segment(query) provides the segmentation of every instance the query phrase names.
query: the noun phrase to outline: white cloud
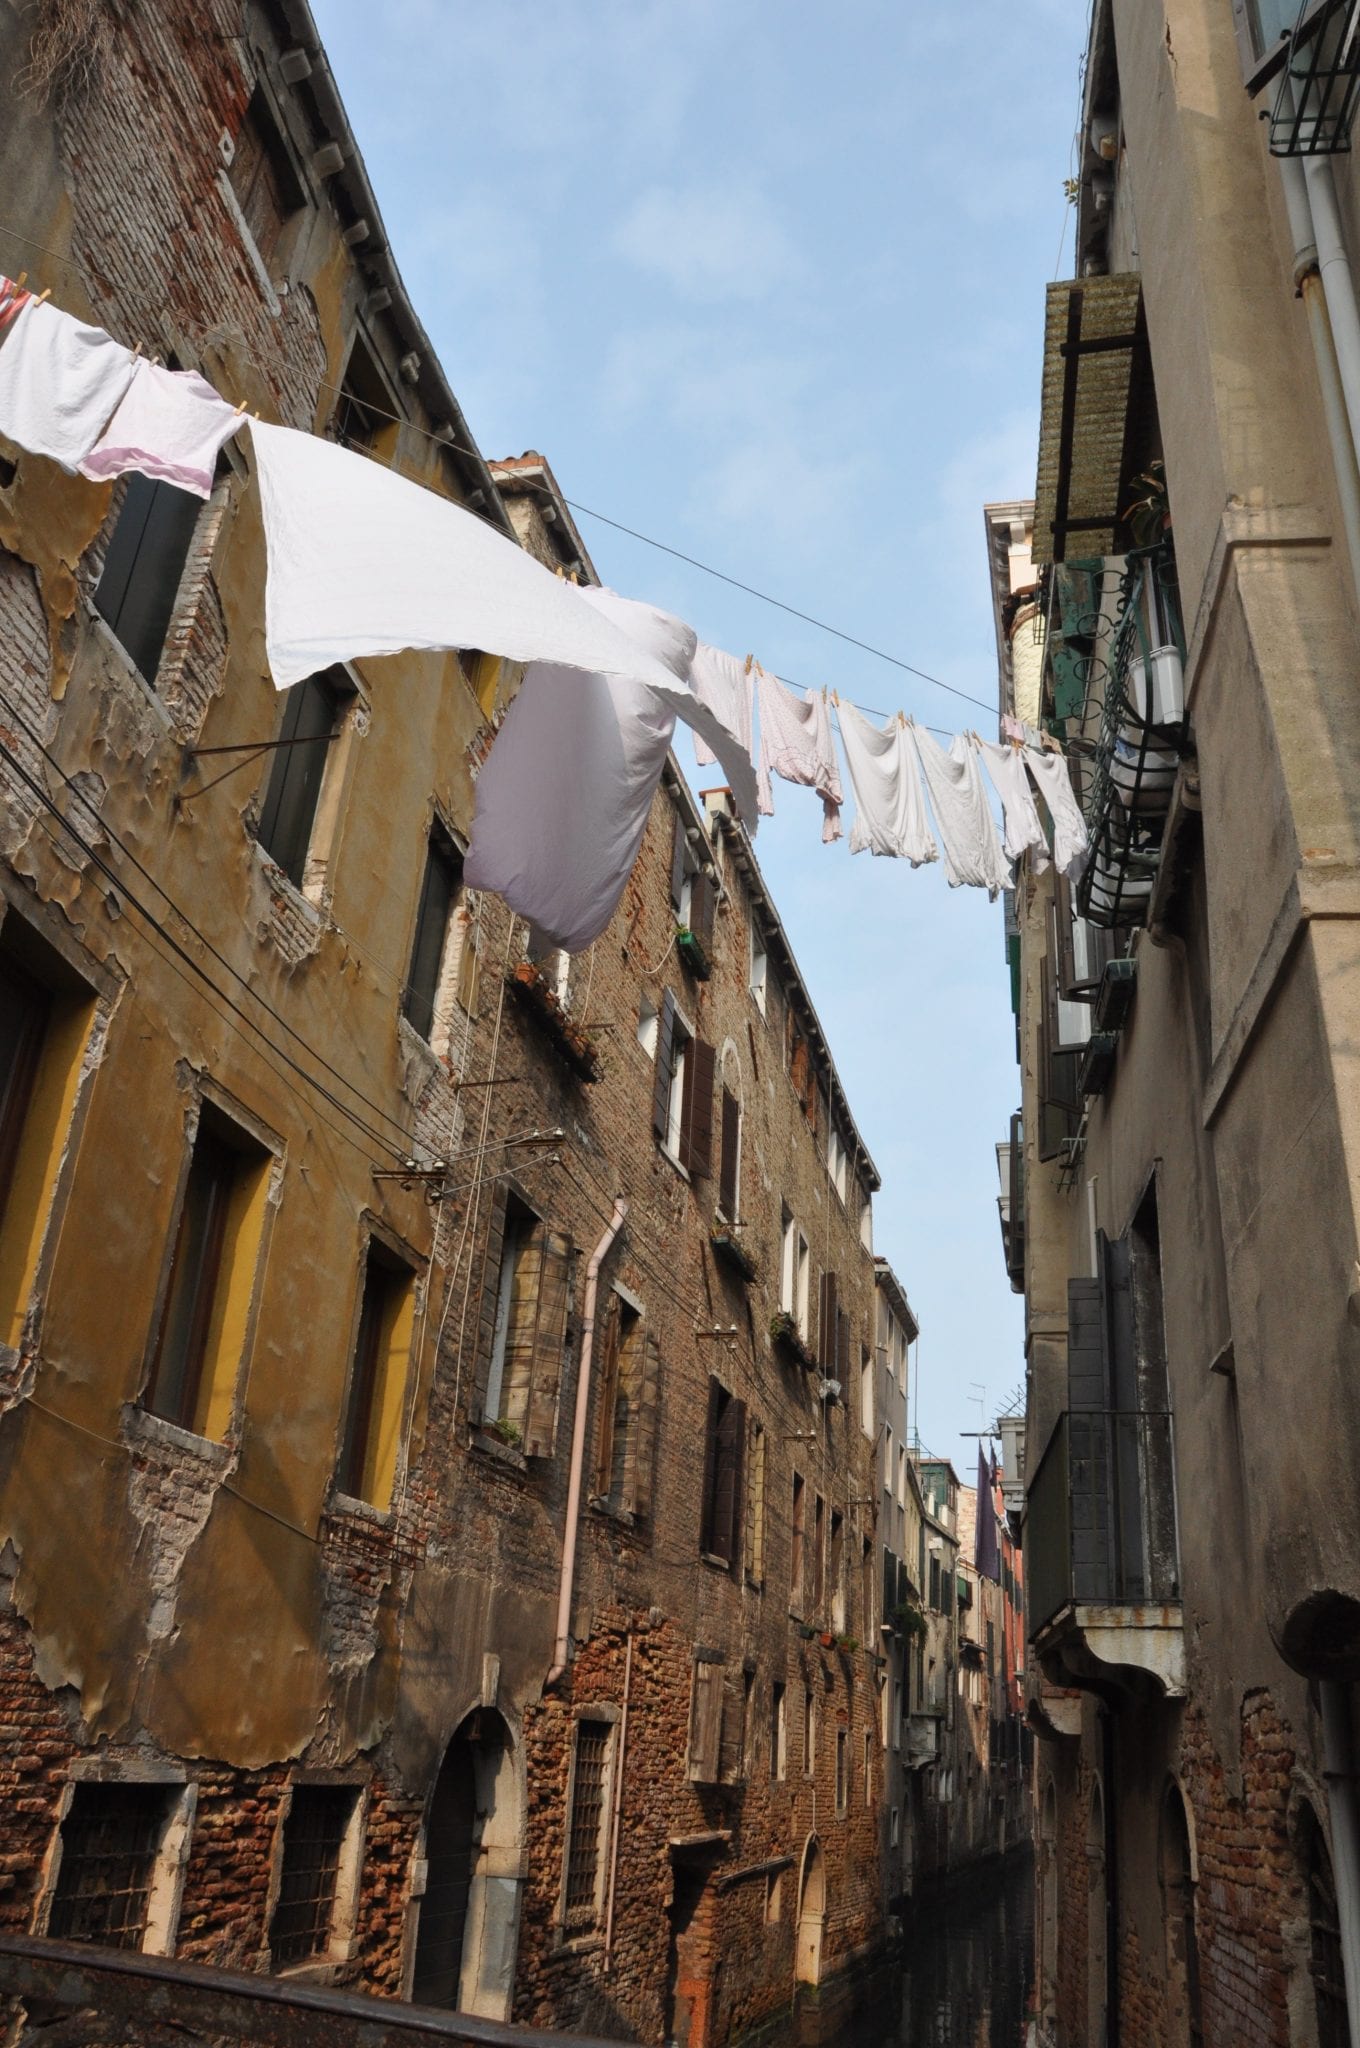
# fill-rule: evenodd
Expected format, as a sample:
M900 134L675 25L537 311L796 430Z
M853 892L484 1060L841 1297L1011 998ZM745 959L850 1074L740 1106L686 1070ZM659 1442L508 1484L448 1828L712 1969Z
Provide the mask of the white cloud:
M754 188L743 192L715 187L653 187L637 195L611 236L613 248L645 273L661 280L683 299L705 303L761 300L798 277L802 268L798 251L767 197Z

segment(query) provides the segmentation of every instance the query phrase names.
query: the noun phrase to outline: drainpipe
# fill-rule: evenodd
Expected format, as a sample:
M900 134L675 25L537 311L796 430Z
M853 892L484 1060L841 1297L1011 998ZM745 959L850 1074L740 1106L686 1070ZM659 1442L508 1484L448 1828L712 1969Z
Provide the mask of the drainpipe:
M627 1638L625 1674L617 1761L614 1776L612 1810L610 1861L603 1960L603 1973L609 1974L611 1967L617 1873L621 1826L621 1815L631 1693L631 1679L633 1660L633 1635L630 1627Z
M1337 1901L1350 2037L1360 2043L1360 1812L1346 1687L1336 1680L1322 1680L1318 1684L1324 1739L1324 1772L1327 1783Z
M553 1665L544 1681L544 1691L550 1690L564 1673L570 1654L570 1626L588 1417L599 1272L621 1229L628 1212L628 1201L616 1196L612 1217L588 1264L574 1418L573 1437L560 1578Z
M1360 474L1357 470L1357 430L1360 426L1360 314L1337 203L1334 178L1329 157L1279 158L1283 190L1293 240L1294 282L1307 313L1353 580L1360 595Z

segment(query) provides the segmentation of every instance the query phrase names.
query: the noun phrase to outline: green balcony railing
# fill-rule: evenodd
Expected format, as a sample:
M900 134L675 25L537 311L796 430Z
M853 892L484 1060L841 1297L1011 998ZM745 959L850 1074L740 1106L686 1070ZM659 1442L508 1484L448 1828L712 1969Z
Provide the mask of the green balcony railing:
M1028 1489L1025 1529L1026 1591L1030 1638L1035 1638L1067 1605L1158 1607L1180 1599L1171 1415L1161 1411L1067 1410L1058 1421Z

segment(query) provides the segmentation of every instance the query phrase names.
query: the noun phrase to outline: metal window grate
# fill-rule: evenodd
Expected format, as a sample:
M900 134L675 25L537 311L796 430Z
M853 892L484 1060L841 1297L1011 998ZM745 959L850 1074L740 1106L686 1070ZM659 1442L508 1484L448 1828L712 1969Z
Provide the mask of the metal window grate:
M565 1904L567 1915L593 1915L595 1910L607 1757L611 1728L608 1722L583 1720L577 1725L575 1779L567 1862Z
M113 1783L78 1785L61 1831L61 1860L47 1931L52 1938L93 1941L117 1948L140 1949L145 1933L149 1895L173 1789L163 1785Z
M326 1953L332 1932L339 1862L345 1832L352 1815L357 1794L353 1786L296 1786L285 1825L280 1887L270 1929L271 1952L276 1967Z

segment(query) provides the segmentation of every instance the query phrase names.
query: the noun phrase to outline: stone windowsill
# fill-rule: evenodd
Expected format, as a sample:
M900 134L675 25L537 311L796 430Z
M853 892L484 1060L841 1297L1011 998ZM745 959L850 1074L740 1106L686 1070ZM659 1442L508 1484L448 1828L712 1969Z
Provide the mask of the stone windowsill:
M396 1520L394 1512L337 1489L333 1491L327 1503L325 1512L328 1519L353 1525L358 1524L376 1533L387 1534L395 1530Z
M235 1448L233 1443L208 1439L139 1405L130 1403L124 1405L122 1417L123 1440L131 1446L154 1447L174 1452L177 1456L187 1453L201 1464L224 1476L234 1462Z

